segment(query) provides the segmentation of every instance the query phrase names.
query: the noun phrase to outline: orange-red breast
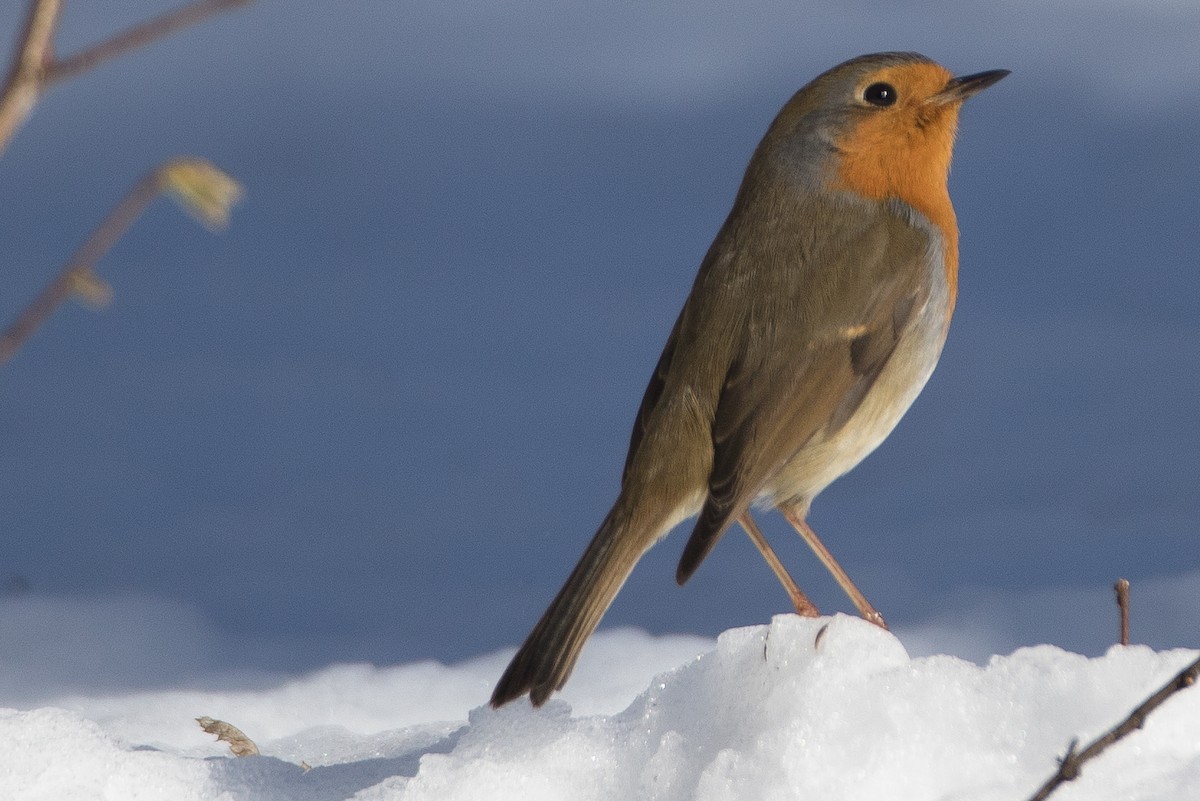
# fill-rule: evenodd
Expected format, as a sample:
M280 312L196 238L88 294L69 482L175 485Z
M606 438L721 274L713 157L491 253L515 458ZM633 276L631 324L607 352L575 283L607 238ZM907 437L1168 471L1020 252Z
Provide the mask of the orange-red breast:
M770 562L774 557L748 513L756 499L774 506L801 532L869 620L884 624L804 521L814 496L880 445L918 395L938 361L956 299L959 234L946 183L961 103L1008 74L1000 69L958 78L918 53L882 53L855 58L816 77L783 107L752 156L734 205L707 254L650 381L634 425L619 496L564 586L523 643L496 687L490 703L497 707L527 692L537 707L565 683L586 640L643 553L681 521L699 515L678 567L677 580L684 583L732 522L742 522ZM794 585L791 590L799 613L817 613ZM772 566L786 584L785 573L775 559Z

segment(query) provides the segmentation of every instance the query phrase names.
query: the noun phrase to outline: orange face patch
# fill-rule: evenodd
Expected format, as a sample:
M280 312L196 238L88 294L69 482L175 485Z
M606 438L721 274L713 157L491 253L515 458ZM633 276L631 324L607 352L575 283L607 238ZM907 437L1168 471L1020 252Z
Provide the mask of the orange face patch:
M856 97L862 99L867 88L883 83L894 90L894 103L876 108L863 99L864 113L836 142L839 155L831 185L874 200L898 199L919 211L939 229L943 237L945 265L952 295L956 287L958 234L955 214L948 195L947 182L960 102L942 102L933 98L946 87L953 75L936 64L921 63L892 66L871 73L858 85Z

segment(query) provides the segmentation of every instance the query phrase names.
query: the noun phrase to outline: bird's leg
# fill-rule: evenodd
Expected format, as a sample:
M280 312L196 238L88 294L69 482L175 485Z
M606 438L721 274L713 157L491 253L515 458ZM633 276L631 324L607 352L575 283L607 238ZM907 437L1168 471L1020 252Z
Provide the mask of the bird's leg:
M863 618L886 630L887 626L882 615L869 603L863 594L855 585L803 517L792 508L780 507L780 511L788 521L798 532L850 598Z
M749 536L789 596L798 616L814 618L819 616L818 610L793 580L753 519L749 510L737 520Z

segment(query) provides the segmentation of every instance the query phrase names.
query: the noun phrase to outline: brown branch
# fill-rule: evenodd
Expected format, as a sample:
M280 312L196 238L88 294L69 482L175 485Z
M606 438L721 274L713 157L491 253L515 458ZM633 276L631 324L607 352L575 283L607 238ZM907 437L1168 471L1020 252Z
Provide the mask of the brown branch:
M1126 646L1130 645L1130 610L1129 597L1130 583L1127 579L1121 578L1114 585L1114 589L1119 612L1119 641L1121 645Z
M28 117L36 103L44 84L45 69L53 57L53 39L62 5L61 0L32 0L22 32L18 39L14 57L0 94L0 153L2 153L16 131Z
M1030 801L1045 801L1057 787L1078 777L1085 762L1097 756L1110 746L1143 726L1148 715L1173 695L1195 684L1200 676L1200 658L1198 658L1132 711L1126 719L1097 739L1081 751L1076 751L1077 740L1072 741L1066 753L1059 761L1059 768L1030 799Z
M55 59L53 51L53 41L63 4L62 0L31 0L28 15L17 44L15 56L0 93L0 155L4 151L12 137L29 116L40 96L48 86L87 71L99 64L168 35L183 28L194 25L215 14L246 4L252 0L197 0L119 33L66 59Z
M229 208L238 199L240 188L226 175L202 160L191 158L176 158L165 162L141 178L120 201L64 266L56 277L20 314L14 322L0 337L0 364L6 363L64 300L76 294L91 298L104 297L105 288L94 274L94 267L136 220L159 192L169 189L187 210L211 227L219 227L227 217Z
M186 5L134 26L67 58L57 59L47 66L44 81L49 85L85 72L101 63L148 44L181 29L192 26L216 14L247 4L252 0L195 0Z
M35 330L40 327L64 300L75 294L77 282L90 274L95 264L115 243L143 211L160 189L157 169L138 181L64 266L56 277L21 313L10 327L0 337L0 364L7 362Z

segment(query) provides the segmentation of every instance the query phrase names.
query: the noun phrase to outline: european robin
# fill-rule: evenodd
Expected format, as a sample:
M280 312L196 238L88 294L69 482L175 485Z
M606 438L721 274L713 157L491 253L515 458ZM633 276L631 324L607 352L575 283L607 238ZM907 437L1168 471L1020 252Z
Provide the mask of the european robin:
M932 60L914 53L882 53L858 57L824 72L796 93L779 112L752 157L729 215L710 247L654 371L636 417L618 498L568 579L508 666L490 700L495 708L527 692L537 707L566 682L584 644L643 553L683 520L699 514L675 575L682 585L733 522L741 522L787 588L799 614L817 614L767 545L748 511L756 500L776 507L801 534L868 619L884 624L805 521L812 500L830 483L852 468L884 440L921 391L940 357L957 295L958 229L946 182L961 103L1009 74L1000 69L957 78Z

